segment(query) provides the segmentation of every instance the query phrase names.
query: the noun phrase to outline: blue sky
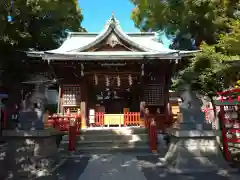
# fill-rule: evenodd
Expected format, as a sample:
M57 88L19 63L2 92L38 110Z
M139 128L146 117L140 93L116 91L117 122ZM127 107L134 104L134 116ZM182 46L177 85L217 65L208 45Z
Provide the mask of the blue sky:
M84 19L82 23L82 26L87 29L88 32L98 32L102 31L106 22L111 16L112 12L114 12L116 18L120 21L121 26L125 32L139 32L139 30L135 27L133 22L130 18L130 16L131 12L134 7L130 0L79 0L79 5L83 12Z

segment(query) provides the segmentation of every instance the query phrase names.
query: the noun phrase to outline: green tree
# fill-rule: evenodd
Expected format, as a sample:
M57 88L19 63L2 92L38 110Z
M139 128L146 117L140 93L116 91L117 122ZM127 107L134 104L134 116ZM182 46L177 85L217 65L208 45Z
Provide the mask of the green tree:
M55 48L59 46L59 41L64 35L64 30L76 31L80 31L84 30L80 26L81 22L83 18L81 12L79 8L76 0L68 0L64 1L58 0L41 0L37 1L25 0L3 0L0 10L1 21L0 40L9 44L13 45L17 48L21 49L35 48L33 49L43 50L51 48ZM12 22L8 22L7 17L9 14L12 18Z
M86 30L80 26L83 18L81 11L76 0L64 0L66 1L58 0L0 0L0 55L1 59L0 64L4 72L1 76L2 83L6 86L12 89L17 89L13 85L17 86L17 84L26 78L31 69L26 63L27 58L24 52L30 49L39 50L48 50L56 48L61 44L62 39L66 37L66 31L84 31ZM12 21L8 21L8 16L11 16Z
M174 47L177 48L184 49L187 47L181 46L184 42L189 47L189 42L191 38L195 39L196 46L199 47L204 40L207 44L215 44L217 40L219 33L228 31L229 18L234 18L238 15L239 5L239 0L183 0L185 1L177 0L130 0L135 4L135 8L132 13L131 17L138 28L143 31L153 30L156 31L161 30L165 30L169 34L176 34L179 46Z
M197 54L193 59L192 57L190 64L186 68L179 72L179 75L174 85L179 88L187 84L191 86L192 90L197 92L205 96L209 97L213 104L213 98L216 94L218 92L235 85L235 84L239 78L239 66L232 65L232 61L240 60L240 20L232 20L228 25L229 29L229 33L221 34L220 33L218 43L214 45L208 45L204 42L201 46L201 52Z
M240 4L239 0L186 0L182 1L170 0L131 0L136 5L131 16L136 26L143 31L153 30L154 31L164 31L171 35L172 34L176 36L173 46L174 48L183 49L188 49L190 45L190 40L195 39L195 44L201 51L193 57L187 65L179 72L179 76L175 79L172 87L179 88L183 85L190 85L193 90L205 96L208 96L213 102L213 98L216 94L216 92L221 91L233 85L239 78L239 73L236 66L233 66L228 62L234 60L239 60L240 50L240 36L239 38L240 22Z

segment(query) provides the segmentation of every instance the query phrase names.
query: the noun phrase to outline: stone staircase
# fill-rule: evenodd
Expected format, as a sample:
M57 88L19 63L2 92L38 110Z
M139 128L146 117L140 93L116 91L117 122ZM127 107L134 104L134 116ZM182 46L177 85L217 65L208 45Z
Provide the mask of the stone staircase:
M79 136L77 136L77 147L76 154L105 154L117 152L134 153L150 153L148 141L148 136L145 128L130 128L120 127L122 128L102 129L104 128L82 130ZM68 153L68 145L69 141L68 139L68 135L64 135L59 149L63 153Z

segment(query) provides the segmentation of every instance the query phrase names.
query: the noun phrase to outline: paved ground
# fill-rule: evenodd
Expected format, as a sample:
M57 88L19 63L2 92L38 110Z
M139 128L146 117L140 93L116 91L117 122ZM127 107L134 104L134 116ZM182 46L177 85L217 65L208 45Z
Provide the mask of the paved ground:
M118 154L112 155L94 155L90 157L85 157L69 158L61 167L57 169L53 176L48 178L50 180L131 180L135 179L142 180L176 180L174 179L183 180L201 180L207 177L208 179L227 180L234 180L240 179L240 174L235 173L230 175L222 172L204 172L200 173L195 172L189 173L175 173L171 172L168 168L161 163L157 156L151 155L144 155L138 156Z

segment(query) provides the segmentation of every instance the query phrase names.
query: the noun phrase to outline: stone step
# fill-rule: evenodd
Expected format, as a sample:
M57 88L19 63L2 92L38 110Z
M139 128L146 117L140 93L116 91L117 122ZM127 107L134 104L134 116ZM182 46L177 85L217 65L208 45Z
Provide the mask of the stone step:
M81 154L102 154L119 153L151 153L151 152L148 145L140 145L138 146L123 146L105 147L79 147L78 145L76 152L74 153ZM67 147L60 147L59 149L62 155L65 155L69 153L67 149Z
M104 135L102 134L107 135L122 135L139 134L146 134L147 132L145 128L135 127L137 128L130 127L132 128L128 127L114 128L104 128L100 127L102 128L90 128L81 130L80 134L85 135Z
M116 141L78 141L77 144L77 148L81 148L90 147L94 148L103 147L107 148L122 147L135 147L148 145L148 141ZM60 147L64 147L67 148L69 142L67 141L62 141L62 144L61 142Z
M3 174L2 175L3 171L5 165L5 161L4 161L6 154L7 144L6 143L4 144L0 144L0 178Z
M0 165L1 163L4 159L6 155L6 152L7 144L0 144Z
M104 134L101 134L97 135L78 135L77 137L77 141L109 141L148 141L148 135L146 134L140 134L122 135L114 135ZM69 140L69 136L68 135L64 135L62 139L63 141L67 141Z
M133 128L124 127L120 128L90 128L85 130L81 130L80 135L77 136L77 145L76 149L78 154L101 154L117 152L127 152L132 153L136 152L143 153L150 152L148 142L148 136L145 128ZM62 153L68 153L68 149L69 137L68 135L64 135L61 143L59 148Z

